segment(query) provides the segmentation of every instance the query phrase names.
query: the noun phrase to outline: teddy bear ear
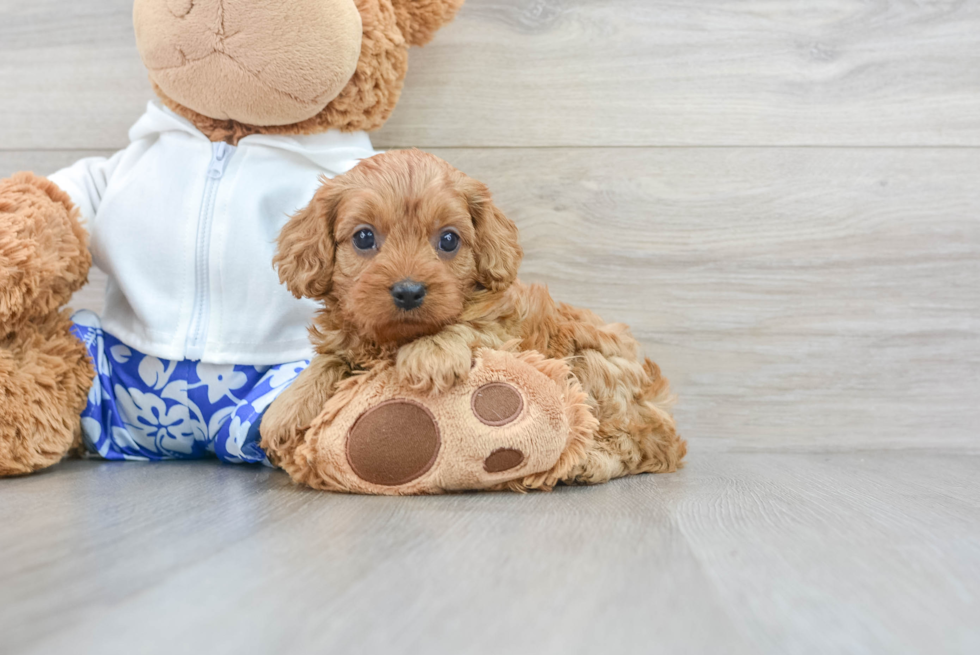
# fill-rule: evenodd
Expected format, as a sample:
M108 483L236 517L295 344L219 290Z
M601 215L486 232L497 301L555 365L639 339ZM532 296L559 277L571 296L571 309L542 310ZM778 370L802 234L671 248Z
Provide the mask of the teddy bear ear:
M452 21L465 0L391 0L397 17L397 23L408 44L414 46L421 46L427 44L441 27Z

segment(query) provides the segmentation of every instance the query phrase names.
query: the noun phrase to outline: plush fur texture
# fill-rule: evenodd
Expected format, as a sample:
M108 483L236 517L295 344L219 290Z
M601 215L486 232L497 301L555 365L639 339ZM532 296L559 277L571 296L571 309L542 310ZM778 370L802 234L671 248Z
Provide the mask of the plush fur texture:
M151 78L169 97L203 115L258 125L283 125L304 121L316 115L345 88L355 71L361 50L362 32L360 13L352 0L135 0L134 21L138 47Z
M87 248L88 236L78 221L78 212L68 196L49 180L27 173L21 173L0 182L0 253L0 326L12 330L28 320L46 315L62 306L86 281L92 259Z
M26 172L0 182L0 381L0 476L25 474L54 464L80 443L79 418L95 373L84 347L70 332L70 312L58 310L86 282L91 260L87 248L87 236L78 222L78 212L67 195L49 181Z
M343 131L376 130L386 122L400 97L408 63L408 46L426 44L438 29L453 19L464 0L353 0L361 16L362 36L359 56L354 73L343 89L317 114L311 118L289 124L260 126L199 113L169 97L159 85L154 88L166 105L189 120L213 141L226 141L235 145L243 137L256 133L289 135L319 133L333 128Z
M545 288L515 281L522 255L516 226L495 206L487 187L431 155L416 150L385 153L365 161L345 175L325 182L311 204L288 223L280 235L276 262L282 280L296 296L315 298L324 304L311 335L319 353L313 365L278 402L277 413L263 422L265 441L284 460L303 443L302 431L314 421L331 395L346 378L384 364L394 365L394 377L407 388L437 397L467 380L475 352L481 348L500 348L516 339L522 349L565 363L587 396L587 402L598 422L584 456L561 477L564 482L598 483L627 474L676 471L687 449L668 410L672 399L667 381L653 362L639 357L638 345L624 324L606 324L592 312L553 301ZM406 312L393 306L391 285L407 278L424 284L428 291L421 306ZM351 238L365 227L374 232L377 248L358 251ZM448 230L460 236L460 246L453 254L440 253L436 245Z

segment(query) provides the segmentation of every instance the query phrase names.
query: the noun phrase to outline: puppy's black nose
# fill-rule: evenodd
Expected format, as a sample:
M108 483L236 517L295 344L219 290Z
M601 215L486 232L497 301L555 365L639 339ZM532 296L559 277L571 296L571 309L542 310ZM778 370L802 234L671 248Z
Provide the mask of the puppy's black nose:
M407 279L399 282L392 286L390 291L395 304L398 308L406 311L414 309L422 305L426 292L426 286L422 283Z

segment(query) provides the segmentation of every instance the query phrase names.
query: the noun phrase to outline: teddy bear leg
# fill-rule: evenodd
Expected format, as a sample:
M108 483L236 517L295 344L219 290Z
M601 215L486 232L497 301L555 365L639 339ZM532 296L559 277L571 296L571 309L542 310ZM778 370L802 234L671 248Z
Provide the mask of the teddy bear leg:
M512 353L494 350L480 350L467 380L440 394L426 393L400 381L394 367L380 368L342 383L304 435L292 458L282 465L296 481L320 489L357 493L395 495L431 494L467 490L505 490L551 489L575 467L587 453L597 422L585 403L585 396L563 361L545 358L537 352Z
M72 324L66 309L29 322L21 326L0 345L0 477L27 474L50 466L60 461L70 452L82 450L80 416L94 375L84 345L69 332Z
M70 312L59 309L86 280L90 263L86 236L77 219L77 212L67 195L51 182L26 172L0 182L0 476L25 474L53 465L80 443L80 416L94 373L83 346L71 333Z

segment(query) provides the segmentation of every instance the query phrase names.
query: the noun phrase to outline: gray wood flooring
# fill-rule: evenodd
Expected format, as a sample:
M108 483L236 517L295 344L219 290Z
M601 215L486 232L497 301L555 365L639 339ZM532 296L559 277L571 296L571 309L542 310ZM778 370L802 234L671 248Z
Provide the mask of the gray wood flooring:
M564 488L550 494L485 494L399 499L331 495L294 487L280 471L213 463L165 464L70 462L37 476L2 482L0 500L0 651L7 653L513 653L976 653L980 647L980 459L974 455L871 451L855 454L695 452L679 474L633 478L594 488Z
M501 207L519 224L527 254L521 277L548 284L558 299L593 308L608 320L628 322L675 386L680 429L692 444L688 467L679 473L547 494L395 499L334 496L295 488L281 472L213 463L152 465L70 462L34 477L0 481L0 653L127 653L980 653L980 2L972 0L757 0L468 0L458 19L427 48L414 50L404 95L391 121L373 138L378 148L419 147L433 151L490 185ZM133 42L130 0L0 0L0 177L23 169L47 174L82 157L116 151L152 94ZM104 276L95 270L73 305L100 310Z

